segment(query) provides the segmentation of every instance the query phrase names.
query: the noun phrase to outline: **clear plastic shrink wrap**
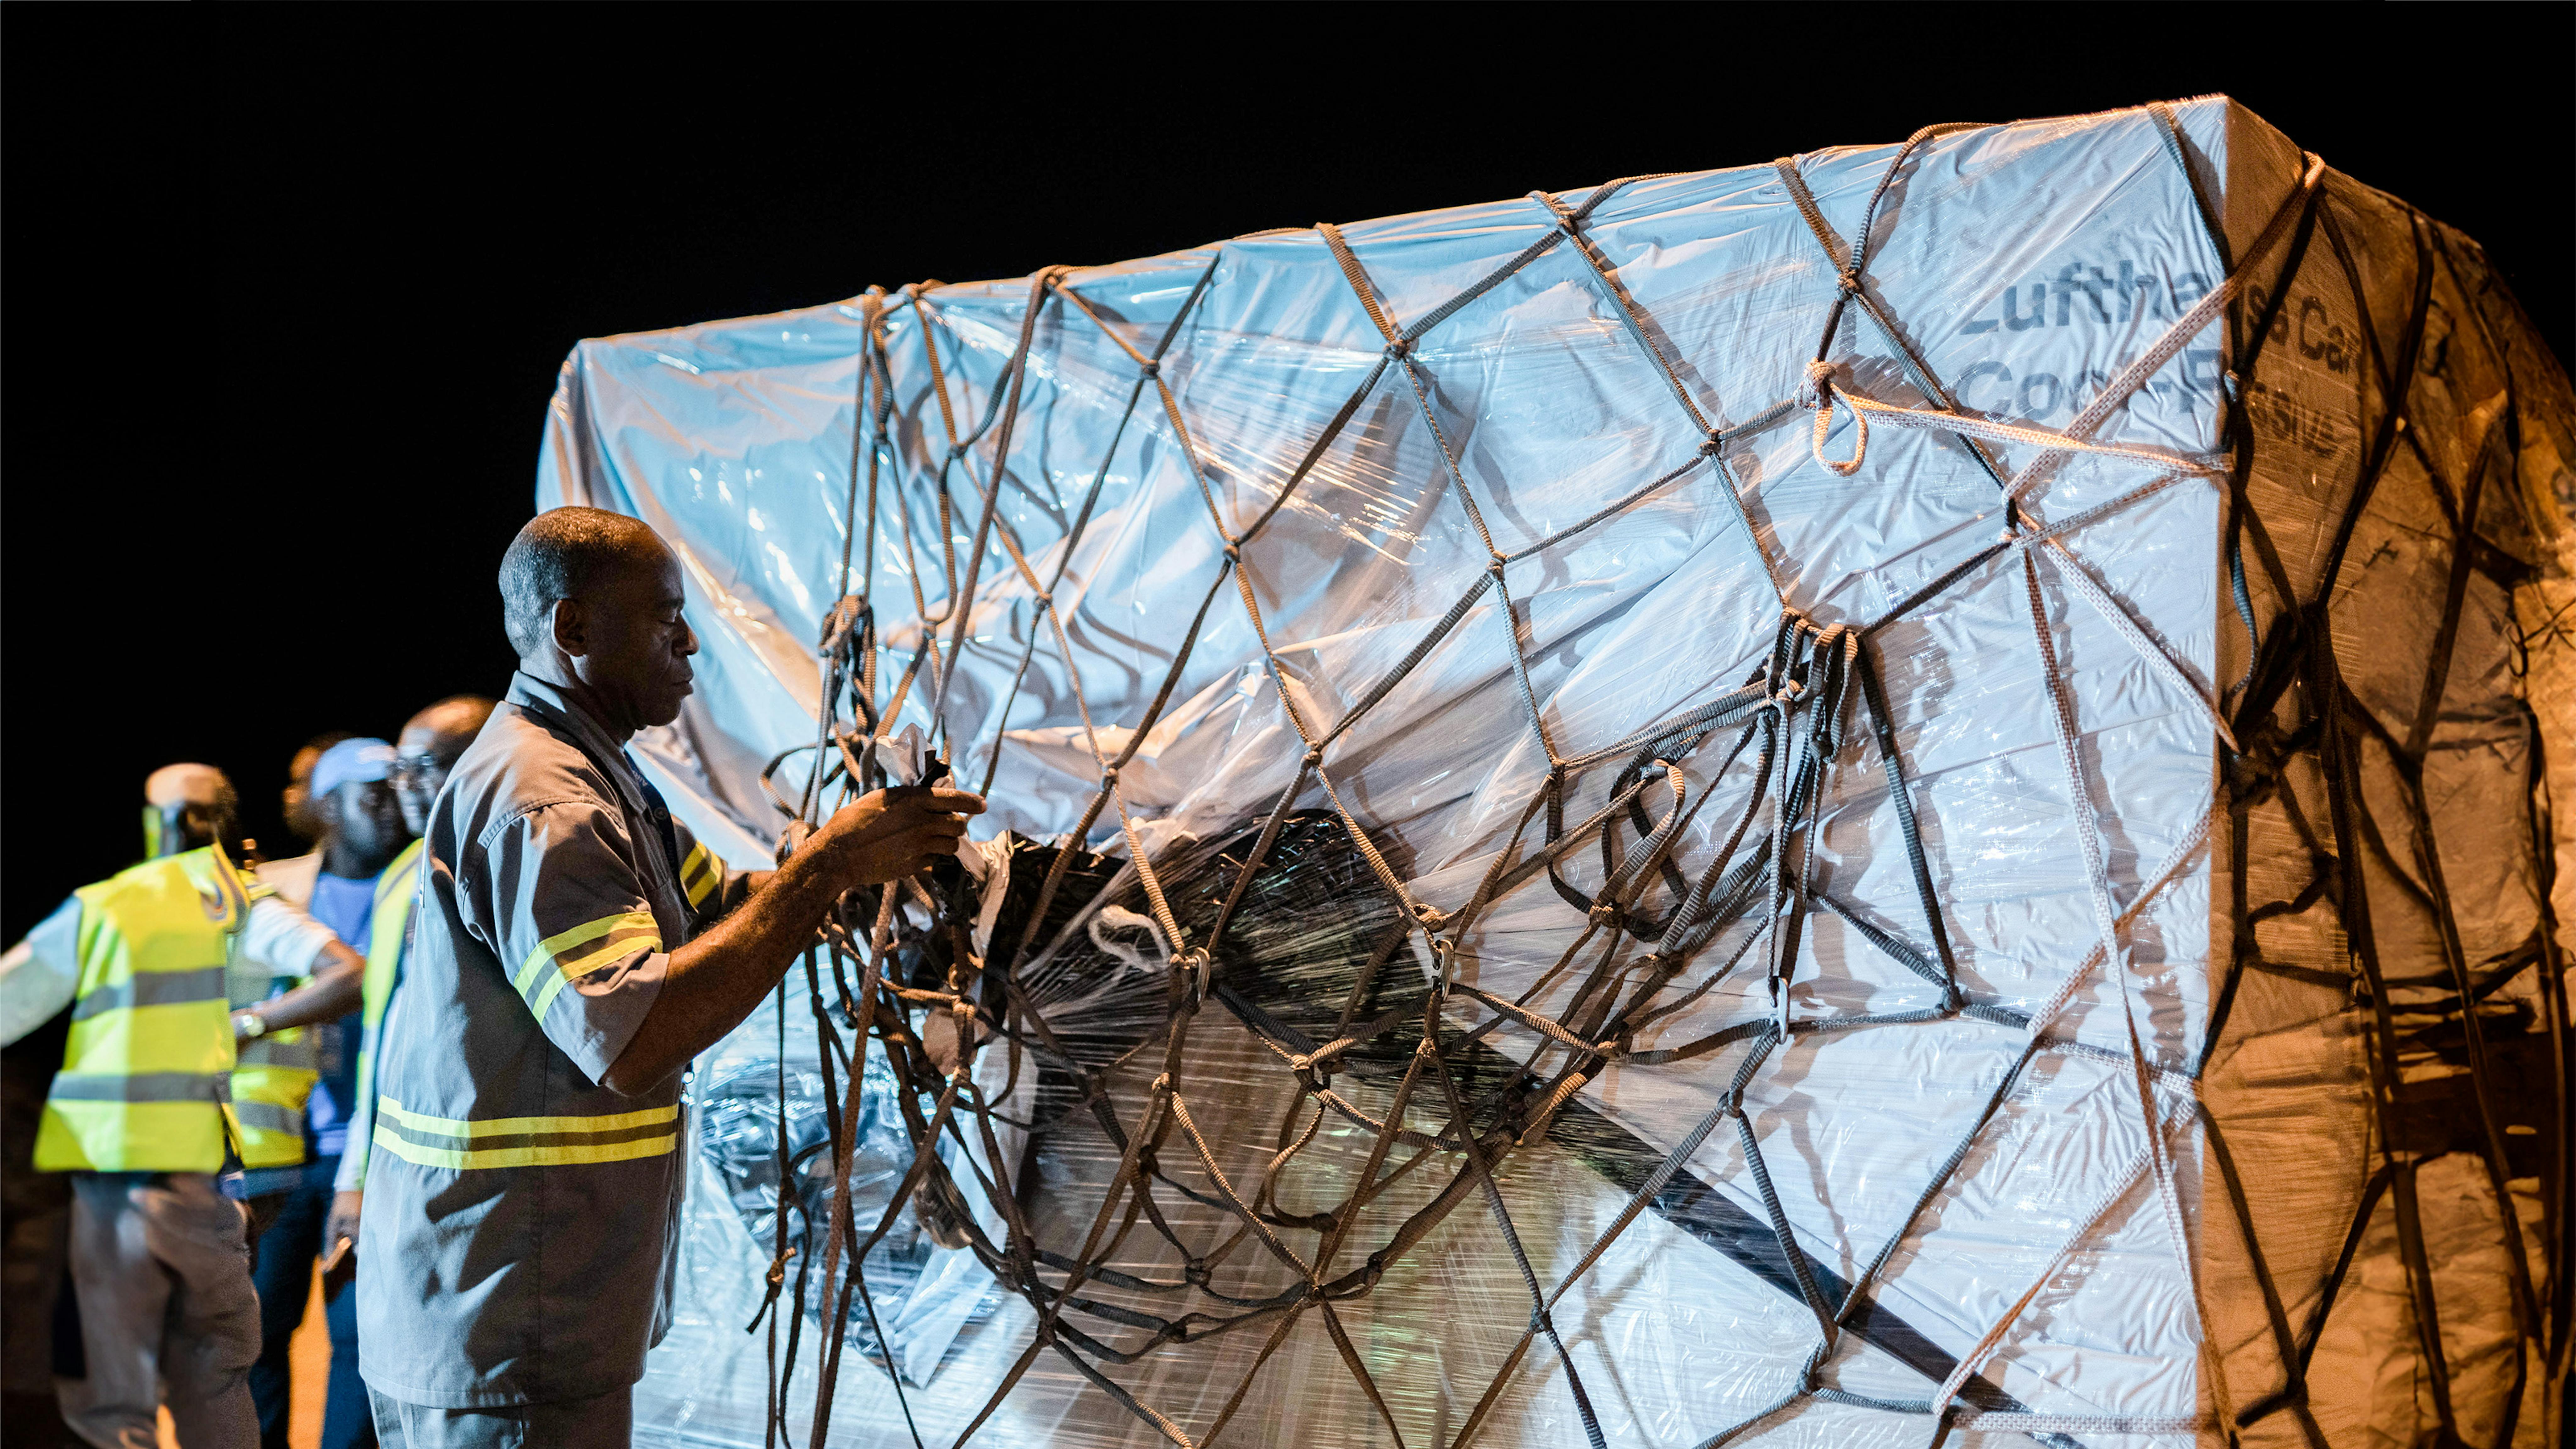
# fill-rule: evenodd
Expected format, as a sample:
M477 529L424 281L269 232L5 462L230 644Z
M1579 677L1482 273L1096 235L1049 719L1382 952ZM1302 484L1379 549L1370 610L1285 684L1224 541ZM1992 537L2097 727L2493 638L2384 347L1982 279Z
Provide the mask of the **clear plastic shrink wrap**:
M2317 162L2238 105L2216 98L2063 120L1929 129L1911 140L1342 226L579 344L554 402L537 497L635 513L679 550L702 643L697 697L638 753L695 830L739 864L766 859L804 794L827 716L837 769L914 768L923 743L992 800L970 870L851 934L697 1067L684 1303L637 1394L644 1442L809 1442L827 1381L829 1444L1351 1444L1899 1444L2004 1442L2324 1445L2558 1443L2568 1328L2563 816L2575 756L2569 384L2468 239Z

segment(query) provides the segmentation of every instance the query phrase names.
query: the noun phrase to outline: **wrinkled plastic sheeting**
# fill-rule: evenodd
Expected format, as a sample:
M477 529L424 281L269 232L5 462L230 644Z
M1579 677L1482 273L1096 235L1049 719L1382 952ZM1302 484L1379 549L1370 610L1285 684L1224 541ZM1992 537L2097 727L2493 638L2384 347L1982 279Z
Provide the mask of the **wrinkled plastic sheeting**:
M1644 325L1560 242L1417 341L1422 397L1392 368L1328 447L1308 452L1388 349L1316 231L1279 232L1063 276L1098 320L1023 281L944 286L890 300L894 444L869 495L858 406L862 302L582 343L566 363L540 463L538 503L586 502L643 517L680 553L702 646L697 697L638 752L692 828L737 861L766 856L783 821L759 772L815 735L821 624L845 591L875 599L888 679L953 628L947 590L978 577L943 713L962 780L993 779L989 829L1048 840L1074 827L1197 617L1197 647L1121 781L1153 857L1257 824L1299 768L1279 687L1310 720L1342 718L1508 553L1516 622L1487 593L1330 748L1340 795L1419 900L1452 911L1470 896L1548 773L1511 667L1515 647L1560 754L1572 757L1735 688L1769 652L1784 603L1821 625L1868 625L1978 552L2004 522L1996 485L1954 434L1879 425L1852 477L1816 466L1801 396L1838 277L1775 169L1764 165L1630 182L1589 211L1583 231ZM2565 379L2467 240L2330 171L2314 231L2259 258L2225 322L2189 338L2095 436L2228 463L2230 396L2250 433L2246 541L2233 555L2225 486L2197 476L2133 499L2151 473L2099 454L2065 459L2024 500L2039 522L2089 517L2036 566L2150 1062L2200 1084L2166 1100L2199 1291L2178 1265L2148 1183L2122 996L2093 973L1991 1114L2025 1034L1971 1018L1801 1035L1748 1083L1743 1102L1800 1249L1843 1283L1875 1273L1872 1312L1953 1359L2041 1283L1982 1370L1996 1392L2039 1414L2156 1419L2211 1411L2215 1356L2253 1442L2303 1442L2282 1395L2304 1350L2312 1410L2332 1443L2412 1442L2435 1421L2382 1161L2401 1154L2429 1222L2453 1419L2475 1443L2520 1381L2516 1443L2548 1443L2559 1395L2513 1323L2503 1221L2482 1155L2373 1107L2369 953L2400 1026L2439 1019L2454 953L2524 1039L2550 1018L2534 709L2565 800L2568 655L2565 616L2571 410ZM1877 210L1864 284L1967 415L2056 430L2228 275L2173 148L2146 110L1955 131L1919 146ZM2005 552L1872 635L1944 931L1969 1000L2026 1015L2067 985L2099 934L2017 550ZM1803 1305L1659 1201L1556 1304L1574 1366L1614 1441L1694 1444L1796 1390L1817 1326ZM1459 1212L1341 1314L1409 1443L1454 1435L1529 1324L1527 1290L1486 1216ZM640 1437L760 1443L766 1372L751 1320L769 1253L704 1155L687 1225L688 1301L637 1394ZM843 1360L832 1441L884 1445L954 1437L1028 1344L1028 1305L961 1273L942 1302L954 1333L904 1395L858 1351ZM1555 218L1529 199L1343 227L1396 328L1423 318L1546 235ZM1824 782L1815 870L1854 921L1930 946L1878 742L1860 728ZM1502 1185L1539 1280L1552 1290L1634 1190L1561 1129L1512 1155ZM2244 109L2217 97L2174 108L2231 257L2242 257L2299 185L2303 156ZM1311 1320L1273 1354L1227 1433L1269 1443L1386 1443L1378 1413ZM1260 1181L1295 1081L1248 1035L1193 1037L1192 1100L1236 1185ZM1650 1166L1725 1097L1734 1055L1604 1068L1576 1104ZM1791 1010L1800 1019L1925 1011L1941 991L1821 910L1801 935ZM2320 600L2360 738L2343 819L2301 682L2254 710L2237 692L2277 661L2247 643ZM1455 946L1462 979L1507 1000L1536 985L1585 923L1541 884L1502 897ZM1046 1353L981 1431L995 1442L1144 1443L1158 1435ZM1260 1331L1159 1348L1112 1377L1195 1436L1252 1363ZM1104 1138L1070 1127L1033 1143L1039 1237L1072 1252L1117 1159ZM1485 1442L1570 1442L1583 1433L1563 1366L1538 1347L1497 1402ZM1763 1444L1920 1444L1922 1417L1808 1397L1758 1427ZM1847 307L1829 350L1840 387L1899 407L1932 407L1876 327ZM1877 145L1796 158L1826 222L1848 239L1897 151ZM1740 971L1634 1045L1673 1045L1770 1013L1759 971ZM1849 1334L1820 1381L1861 1397L1921 1402L1925 1371ZM1716 1131L1681 1166L1724 1213L1767 1224L1735 1133ZM1710 753L1684 765L1709 798L1675 853L1694 872L1747 788ZM2565 1220L2564 1164L2531 1166L2526 1132L2506 1168L2528 1232ZM1312 464L1243 554L1276 670L1220 568L1223 545L1278 500L1304 459ZM2372 942L2314 880L2353 820ZM988 486L995 518L1062 611L1070 662L1001 540L968 558ZM2229 709L2267 770L2236 778L2194 692ZM998 481L989 426L1027 324L1029 343ZM2390 431L2377 383L2404 359L2408 428ZM1144 1279L1180 1276L1157 1240L1112 1265ZM727 1062L775 1051L765 1016L728 1039ZM1608 798L1607 767L1571 781L1570 820ZM1318 1157L1355 1164L1368 1146L1334 1122ZM2417 1059L2398 1108L2457 1070ZM1166 339L1167 410L1136 364ZM801 1435L817 1369L803 1363L787 1416ZM2530 1257L2539 1304L2562 1299L2542 1245ZM1839 460L1858 443L1846 408L1821 446ZM1587 891L1601 874L1578 850L1564 872ZM2242 329L2276 318L2252 365ZM1089 844L1122 852L1112 810ZM2475 547L2450 542L2470 496Z

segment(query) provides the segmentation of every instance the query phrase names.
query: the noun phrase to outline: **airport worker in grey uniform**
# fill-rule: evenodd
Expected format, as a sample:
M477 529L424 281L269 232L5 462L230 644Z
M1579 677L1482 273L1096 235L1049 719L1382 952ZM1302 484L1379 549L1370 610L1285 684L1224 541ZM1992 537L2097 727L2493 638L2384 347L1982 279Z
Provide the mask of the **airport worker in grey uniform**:
M680 1069L749 1014L812 941L831 904L848 888L915 875L957 848L979 797L935 786L873 792L839 811L772 872L732 872L694 840L623 748L637 730L674 721L690 688L696 640L684 618L680 564L645 524L605 511L570 506L540 515L518 534L500 566L506 628L521 662L504 701L454 767L430 812L403 982L384 1018L373 1080L375 1122L357 1259L362 1366L381 1439L388 1446L626 1446L631 1434L631 1389L668 1320L684 1162Z

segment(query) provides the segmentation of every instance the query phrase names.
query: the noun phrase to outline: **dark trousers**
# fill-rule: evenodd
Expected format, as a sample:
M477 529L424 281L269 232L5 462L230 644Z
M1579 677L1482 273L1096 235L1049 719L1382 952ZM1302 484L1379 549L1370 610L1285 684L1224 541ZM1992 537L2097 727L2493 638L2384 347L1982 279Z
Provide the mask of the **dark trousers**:
M262 1449L287 1449L291 1385L290 1342L307 1309L323 1221L330 1207L329 1189L304 1186L280 1194L275 1214L257 1240L253 1278L260 1304L262 1343L259 1357L248 1378L259 1421Z
M321 1438L322 1449L375 1449L378 1443L368 1392L361 1377L354 1282L344 1283L326 1302L326 1317L333 1349Z
M291 1393L290 1346L308 1305L321 1236L334 1194L328 1185L298 1187L283 1195L276 1217L258 1240L254 1282L259 1294L262 1332L261 1355L248 1377L258 1415L263 1449L287 1449ZM337 1297L348 1325L345 1336L333 1321L332 1348L323 1449L353 1449L371 1439L364 1386L358 1375L353 1294L344 1291ZM345 1399L352 1404L334 1417L329 1407ZM331 1433L335 1417L343 1431L339 1437Z

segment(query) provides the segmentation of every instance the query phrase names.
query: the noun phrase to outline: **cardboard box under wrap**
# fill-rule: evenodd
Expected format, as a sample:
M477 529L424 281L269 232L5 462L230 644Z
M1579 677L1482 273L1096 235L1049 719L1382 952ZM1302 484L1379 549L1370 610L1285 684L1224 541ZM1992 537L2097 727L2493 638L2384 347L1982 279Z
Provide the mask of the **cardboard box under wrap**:
M681 554L702 646L698 696L637 751L700 837L756 862L786 823L760 772L816 737L826 620L845 592L872 601L872 704L940 736L996 828L1107 851L1019 953L987 912L980 1000L1011 1023L963 1066L983 1102L937 1150L949 1225L896 1211L836 1376L830 1442L951 1442L1027 1358L979 1434L997 1442L1341 1444L1564 1443L1923 1445L1936 1402L1963 1442L2217 1443L2223 1414L2254 1444L2555 1443L2568 1327L2563 940L2554 940L2551 792L2569 789L2568 382L2469 240L2316 162L2240 106L2213 98L1596 187L581 344L567 361L540 462L539 506L581 501L642 516ZM819 1032L803 975L700 1065L684 1301L637 1394L640 1440L760 1443L767 1356L752 1319L772 1253L775 1113L787 1103L811 1204L828 1197ZM850 1190L861 1235L890 1199L917 1140L876 1045ZM787 1424L801 1438L814 1412L827 1213L795 1261ZM1148 1213L1096 1108L1155 1139ZM1031 1355L1039 1311L1080 1263L1084 1282ZM1222 902L1255 856L1228 933L1198 965Z

